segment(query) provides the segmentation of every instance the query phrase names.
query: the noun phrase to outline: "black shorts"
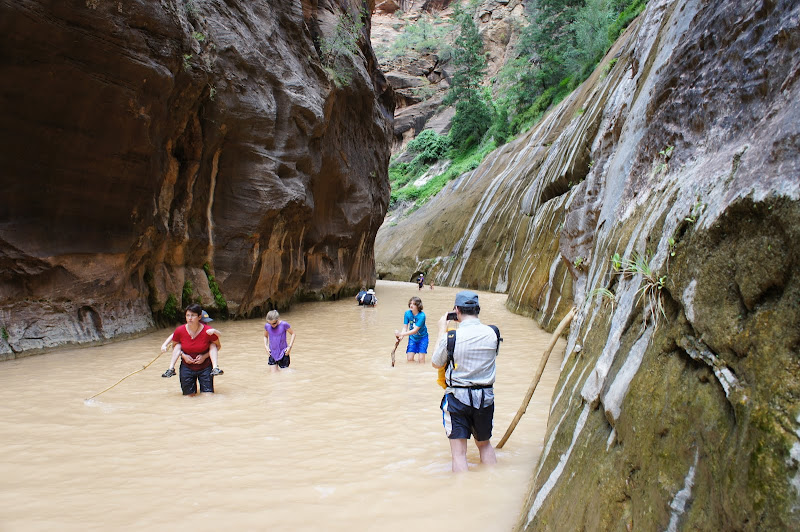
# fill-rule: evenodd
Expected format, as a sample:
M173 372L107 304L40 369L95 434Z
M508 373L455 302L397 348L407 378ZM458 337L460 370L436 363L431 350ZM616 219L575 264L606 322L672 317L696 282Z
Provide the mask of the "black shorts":
M285 368L289 367L290 363L290 355L283 355L285 356L276 362L270 354L268 361L268 365L278 365L279 369L280 368L286 369Z
M440 407L443 413L443 423L448 439L470 439L470 435L474 435L477 441L489 441L492 435L494 404L478 409L462 403L450 393L444 396Z
M191 370L186 364L182 362L179 369L180 385L184 395L189 395L197 393L197 386L198 380L200 385L200 392L214 393L213 376L211 375L212 365L200 370Z

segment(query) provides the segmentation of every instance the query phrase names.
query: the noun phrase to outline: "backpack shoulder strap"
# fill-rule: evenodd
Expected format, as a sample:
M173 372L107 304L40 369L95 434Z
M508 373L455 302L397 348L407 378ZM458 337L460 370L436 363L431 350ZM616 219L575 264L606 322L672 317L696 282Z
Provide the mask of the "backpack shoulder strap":
M451 367L450 374L451 378L450 385L452 385L452 372L455 367L454 356L453 358L456 339L456 330L447 330L447 346L446 348L448 356L447 363L445 368Z
M497 326L493 325L489 325L490 328L492 328L496 335L497 339L496 356L499 352L499 348L500 344L503 340L503 339L500 334L499 328Z

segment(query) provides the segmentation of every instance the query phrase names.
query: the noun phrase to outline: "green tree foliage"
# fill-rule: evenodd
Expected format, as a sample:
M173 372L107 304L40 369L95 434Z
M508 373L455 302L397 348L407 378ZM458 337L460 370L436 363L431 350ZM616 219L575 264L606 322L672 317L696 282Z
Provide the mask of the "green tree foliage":
M426 129L414 138L407 146L407 151L418 154L414 159L424 163L429 163L443 158L447 153L450 148L450 139L445 135L439 135L434 130Z
M383 59L392 59L408 55L409 49L422 54L436 54L442 62L449 60L453 51L445 39L451 27L443 22L438 18L422 17L415 22L404 26L402 32L390 47L376 47L376 54Z
M539 119L546 109L560 100L586 79L621 32L645 7L647 0L536 0L526 5L526 16L529 23L521 32L517 57L508 63L500 77L506 93L506 104L512 117L512 130L516 132Z
M622 32L644 9L648 0L618 0L614 6L615 12L619 12L617 18L611 26L609 30L609 39L612 43L619 37Z
M456 102L456 111L451 123L450 136L453 146L461 150L465 150L477 145L481 142L484 134L489 128L493 119L492 113L479 94L475 94Z
M487 67L483 42L471 14L463 9L460 3L456 3L454 7L454 19L459 31L453 46L453 64L455 68L450 91L444 103L449 105L463 99L469 99L478 93L481 82L486 73Z
M453 62L455 69L450 90L445 100L445 104L455 104L456 111L451 125L450 136L453 148L463 151L479 143L490 126L493 119L491 109L484 100L480 88L480 83L486 73L487 67L483 42L471 14L463 9L460 3L456 3L454 9L454 19L459 30L453 48ZM474 10L474 2L469 5Z
M574 33L575 44L574 48L568 51L565 62L568 75L575 79L586 79L605 54L612 42L609 38L609 30L615 17L610 4L610 0L586 0L585 6L577 12L575 22L570 26Z
M417 156L410 162L390 165L389 172L392 189L391 204L412 201L418 207L439 191L450 180L476 167L489 151L504 143L515 134L539 120L550 107L557 103L578 86L592 71L621 31L644 9L647 0L531 0L525 3L528 24L522 32L517 49L519 55L498 75L497 99L493 99L490 89L481 87L487 68L482 40L471 14L476 9L474 0L466 10L455 2L452 32L457 35L453 48L454 76L445 103L455 106L456 112L452 121L448 144L443 137L431 131L423 131L407 148ZM452 160L452 165L444 172L418 187L410 183L429 169L429 164L446 157ZM424 25L409 31L409 42L424 42L431 32Z

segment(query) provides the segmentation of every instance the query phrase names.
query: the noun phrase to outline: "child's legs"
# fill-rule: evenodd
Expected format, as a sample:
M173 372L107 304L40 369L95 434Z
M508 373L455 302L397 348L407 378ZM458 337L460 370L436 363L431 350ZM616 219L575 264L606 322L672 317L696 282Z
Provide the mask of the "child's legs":
M209 352L210 358L212 362L212 367L214 368L218 367L218 349L216 345L217 344L212 343L209 348Z
M176 363L181 353L181 344L179 343L175 344L169 366L170 369L174 369Z
M416 339L412 336L410 336L408 342L407 351L407 362L413 362L416 354L420 354L424 361L424 355L427 350L427 337L425 337L424 341Z
M429 338L430 337L426 336L416 342L416 350L419 356L418 361L420 363L425 363L425 358L427 351L429 342Z

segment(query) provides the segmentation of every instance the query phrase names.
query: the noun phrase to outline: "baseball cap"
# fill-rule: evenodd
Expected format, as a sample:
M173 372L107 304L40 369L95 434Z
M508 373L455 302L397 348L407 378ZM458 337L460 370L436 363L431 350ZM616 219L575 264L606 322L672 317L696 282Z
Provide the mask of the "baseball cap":
M203 310L200 319L201 322L206 323L213 321L213 320L208 314L205 310Z
M478 296L475 292L469 291L461 291L457 293L455 300L455 306L458 307L469 308L473 308L479 306L479 301Z

